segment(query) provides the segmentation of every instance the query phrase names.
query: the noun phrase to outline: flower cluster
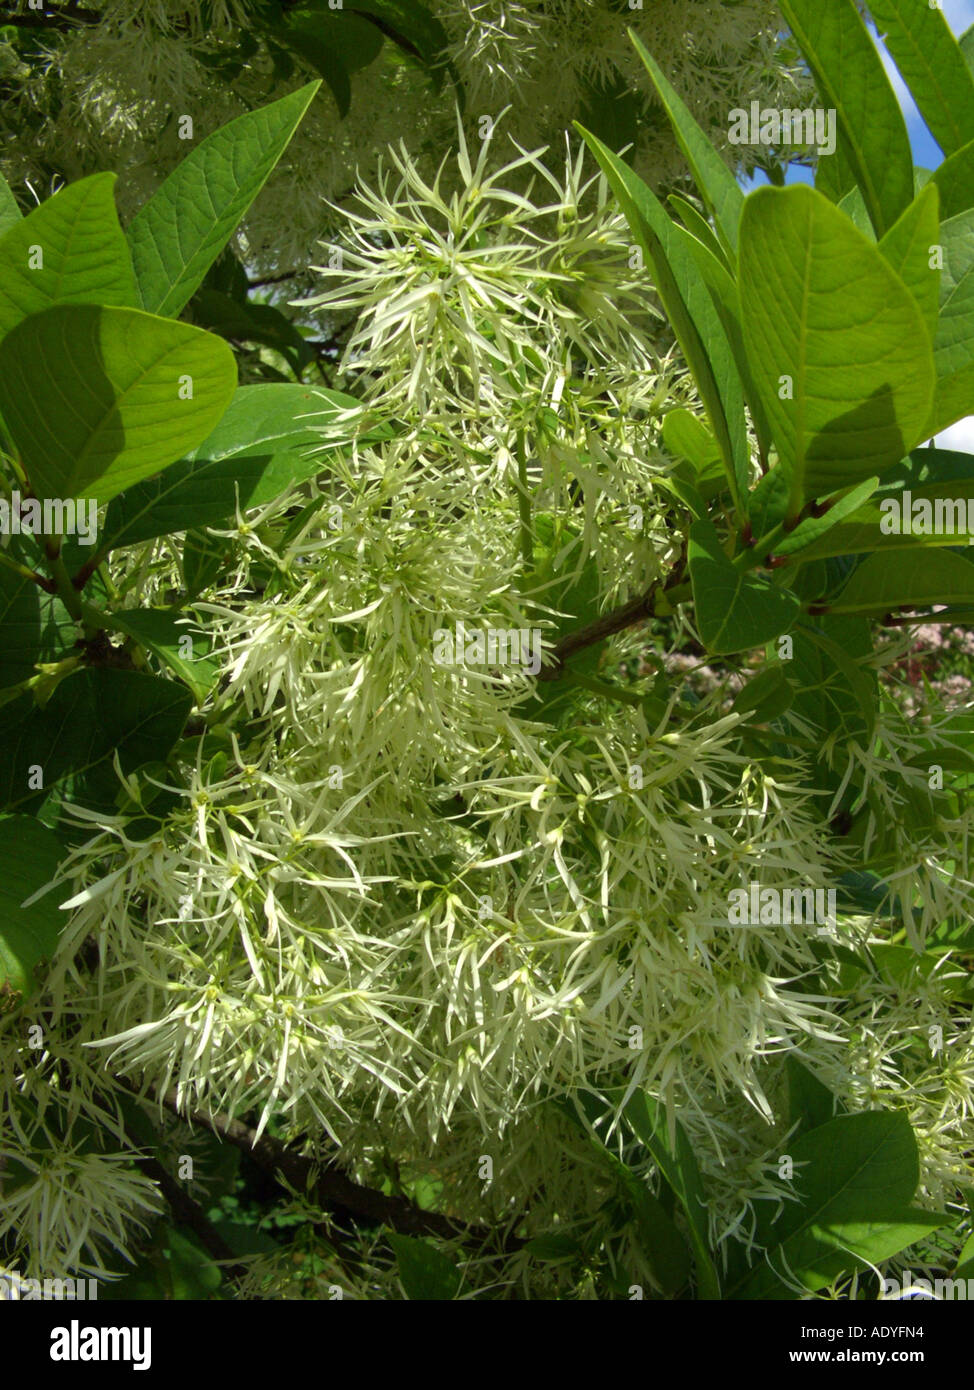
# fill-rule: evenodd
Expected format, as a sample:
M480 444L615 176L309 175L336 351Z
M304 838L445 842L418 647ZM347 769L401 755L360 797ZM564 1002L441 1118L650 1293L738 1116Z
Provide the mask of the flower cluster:
M463 89L468 138L477 140L480 123L512 107L509 129L525 147L560 146L565 132L593 101L623 99L628 109L644 102L645 79L625 34L632 26L653 50L724 148L727 112L751 96L792 105L788 91L803 80L779 53L780 19L774 1L649 0L634 10L601 0L436 0L430 9L447 37L443 57L452 75L435 93L423 69L391 58L392 44L352 78L352 108L340 120L332 96L324 93L306 116L283 162L248 215L240 244L250 262L270 272L307 265L314 242L337 224L325 201L348 195L357 173L374 177L379 152L406 130L425 177L431 178L453 129L457 81ZM320 75L309 58L290 52L291 74L282 73L280 52L270 48L264 7L249 0L168 0L107 0L96 21L31 29L31 52L24 56L9 42L0 42L0 68L10 79L1 113L8 138L0 168L15 188L27 180L38 186L112 167L122 175L117 192L123 212L130 215L188 151L178 129L180 117L193 117L196 141L233 117ZM655 120L634 128L638 168L657 182L679 176L684 165L657 107ZM71 10L67 0L57 0L48 11Z
M324 290L327 311L355 316L344 371L369 406L354 446L339 455L323 427L320 476L222 530L233 560L196 603L219 675L199 712L204 731L184 741L167 770L119 780L129 803L114 816L74 809L79 832L60 876L67 921L43 998L3 1030L43 1030L41 1062L22 1045L1 1080L3 1103L15 1110L27 1070L47 1078L49 1164L37 1163L38 1135L17 1124L4 1145L4 1188L26 1270L97 1264L151 1208L152 1185L82 1133L123 1092L205 1113L248 1114L373 1180L390 1161L428 1172L471 1217L587 1237L605 1206L605 1184L589 1146L555 1102L584 1088L640 1086L682 1116L708 1187L714 1241L753 1245L759 1204L788 1198L771 1160L780 1149L781 1057L796 1048L849 1109L907 1106L921 1136L923 1202L952 1201L971 1178L961 1139L970 1116L971 1045L958 1026L950 930L969 917L974 889L964 875L970 816L930 790L926 769L950 743L949 727L912 728L890 701L871 734L824 737L798 712L769 729L727 706L725 687L693 692L675 656L687 627L674 621L654 657L662 679L617 679L643 638L618 635L554 679L533 681L509 663L439 664L435 635L458 624L503 632L539 629L545 649L631 593L681 569L684 545L659 432L661 405L689 397L672 361L653 344L655 320L602 187L571 157L559 178L524 148L498 170L487 143L472 157L462 131L449 193L399 150L350 223L341 288ZM888 855L895 900L880 917L839 911L835 943L875 951L878 976L848 980L809 921L733 923L728 895L747 884L826 891L857 863L858 846ZM114 576L119 592L160 604L181 581L173 545L154 541L126 552ZM945 930L943 964L918 976L885 951L898 931L917 942ZM639 1243L624 1231L612 1257L652 1283ZM831 826L851 785L860 789L846 850ZM253 1271L254 1286L294 1287L272 1258ZM365 1250L360 1295L392 1276ZM828 787L810 781L811 749L834 775ZM535 1278L515 1256L508 1279ZM659 1182L646 1153L634 1171Z

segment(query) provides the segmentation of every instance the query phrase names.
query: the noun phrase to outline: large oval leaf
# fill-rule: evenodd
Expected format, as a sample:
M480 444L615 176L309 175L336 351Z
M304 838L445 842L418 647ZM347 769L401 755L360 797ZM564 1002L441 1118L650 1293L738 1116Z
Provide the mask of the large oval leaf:
M205 439L227 408L236 387L236 364L229 345L200 329L127 308L105 308L92 305L62 305L25 319L0 342L0 409L37 496L93 498L102 505L124 489L175 462Z
M805 185L784 189L762 188L747 198L741 224L740 269L743 332L755 382L772 426L783 466L789 475L789 512L795 516L807 499L826 496L883 472L901 460L923 436L934 393L934 367L928 332L918 303L878 249L824 196Z

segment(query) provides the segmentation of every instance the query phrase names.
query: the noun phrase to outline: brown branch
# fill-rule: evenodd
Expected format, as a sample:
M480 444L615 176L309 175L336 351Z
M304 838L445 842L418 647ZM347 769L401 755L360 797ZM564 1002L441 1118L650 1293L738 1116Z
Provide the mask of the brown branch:
M411 56L422 62L423 56L420 50L381 17L369 11L364 11L353 7L345 12L356 16L369 23L379 30L382 34Z
M132 1153L132 1160L148 1177L158 1185L176 1223L189 1229L212 1258L220 1263L225 1273L232 1278L242 1278L248 1271L246 1264L240 1263L239 1258L208 1219L202 1207L188 1194L153 1155L145 1152L146 1144L132 1135L119 1114L118 1123ZM123 1083L131 1094L137 1094L131 1084Z
M276 284L289 280L308 273L307 268L300 268L294 270L252 280L248 280L248 289L254 289Z
M65 9L49 9L45 12L11 12L0 10L0 25L24 28L66 32L80 25L87 26L99 24L104 16L99 12L72 5Z
M360 1221L387 1225L397 1232L414 1236L433 1235L447 1239L483 1242L492 1234L487 1228L473 1227L436 1212L425 1211L407 1198L386 1195L353 1181L334 1165L322 1166L264 1133L257 1139L255 1130L228 1116L183 1111L177 1106L175 1092L171 1091L162 1096L162 1103L187 1123L199 1123L247 1154L265 1173L282 1187L281 1177L293 1189L304 1192L310 1190L319 1204L337 1215ZM505 1253L516 1251L524 1242L508 1235L502 1243Z
M567 634L559 640L548 654L552 664L543 666L537 677L538 681L559 679L562 675L565 661L575 653L654 616L657 593L673 590L683 580L686 560L686 542L680 556L663 585L657 577L644 593L583 627Z
M224 1273L232 1278L241 1278L248 1273L246 1265L237 1262L237 1256L207 1218L201 1206L186 1193L155 1158L148 1156L136 1156L134 1160L147 1176L158 1184L176 1222L192 1231L199 1242L215 1261L219 1261Z

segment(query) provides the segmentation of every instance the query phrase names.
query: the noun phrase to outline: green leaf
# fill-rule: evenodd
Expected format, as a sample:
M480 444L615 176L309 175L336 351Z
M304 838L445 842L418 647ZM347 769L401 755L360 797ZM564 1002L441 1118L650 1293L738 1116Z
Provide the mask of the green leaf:
M41 631L41 590L35 582L0 564L0 690L15 685L35 675L34 664L40 659Z
M747 198L741 227L740 270L743 333L753 371L790 483L789 513L796 516L805 500L833 494L893 467L924 435L934 384L933 362L921 313L915 299L878 250L823 195L804 185L785 189L761 188Z
M857 628L856 620L852 619L847 629L838 629L833 636L834 623L817 626L810 623L803 626L802 633L826 659L818 662L818 671L833 691L841 691L846 707L839 721L831 720L824 727L829 728L844 726L851 729L849 721L851 701L847 698L850 691L862 720L861 726L869 736L873 733L877 712L877 694L878 682L876 672L862 663L862 656L872 652L871 642L863 642L861 630Z
M857 228L868 240L875 241L876 237L862 193L858 186L855 186L837 202L837 207L849 217Z
M390 1234L389 1242L396 1256L399 1274L407 1299L415 1301L453 1301L459 1292L461 1276L452 1259L425 1240L398 1234Z
M857 514L862 506L875 492L879 479L871 476L858 486L830 500L829 510L820 516L813 515L803 519L794 530L774 543L774 553L781 556L794 555L801 561L805 556L807 547L813 546L821 538L827 535L846 518Z
M592 134L577 126L596 156L648 261L655 287L692 372L718 442L736 508L743 508L750 466L742 386L727 337L718 314L691 255L680 238L679 229L645 183Z
M974 138L974 78L941 9L915 0L869 0L869 7L881 38L892 57L930 131L945 154L949 155Z
M719 235L732 255L737 251L738 227L744 200L742 191L734 176L638 37L630 30L630 37L650 77L668 115L678 142L686 158L699 192L712 215Z
M846 212L869 238L875 240L876 234L866 203L856 179L855 170L845 154L842 143L838 140L836 150L831 156L818 158L813 186ZM860 225L859 202L869 229Z
M16 815L0 817L0 1014L10 1012L35 994L37 987L36 967L53 954L60 930L68 918L58 908L58 895L48 891L25 908L24 903L54 877L65 851L56 835L31 816Z
M0 237L21 219L22 215L18 204L6 180L0 174Z
M767 460L771 444L771 429L758 391L754 383L749 359L744 344L741 323L740 297L737 282L727 267L722 257L702 243L699 237L674 223L673 234L685 247L705 284L727 338L749 411L761 459Z
M415 0L356 0L353 7L356 13L374 16L383 29L398 46L429 68L435 68L442 62L449 43L447 31L428 7Z
M959 39L959 46L964 56L970 71L974 74L974 24L972 24Z
M236 386L236 366L231 349L215 336L183 323L166 321L134 309L63 304L24 320L0 342L0 409L37 496L96 498L101 505L134 483L163 469L206 438L226 409ZM192 399L183 398L191 387Z
M195 293L191 306L194 320L199 326L230 340L262 344L273 348L285 357L295 374L300 374L308 363L314 360L314 353L293 322L277 308L271 305L238 301L223 293L203 287Z
M732 713L752 714L752 722L764 723L777 717L788 709L794 700L794 688L786 675L782 661L775 661L768 664L739 691L732 704Z
M714 654L725 655L758 647L789 630L799 616L801 604L797 595L790 590L777 587L766 577L742 572L732 564L721 547L717 533L710 520L700 519L690 527L688 556L697 624L703 644Z
M908 1207L918 1181L917 1145L908 1121L901 1112L864 1112L837 1117L789 1141L797 1202L786 1202L779 1215L765 1203L758 1219L757 1241L768 1247L765 1257L727 1292L731 1299L785 1298L796 1280L808 1291L819 1290L840 1274L881 1262L945 1224L945 1216Z
M116 175L102 172L65 187L8 230L0 241L0 260L4 266L0 282L0 338L27 317L57 304L78 303L131 306L137 303L131 260L115 207L113 192Z
M209 136L182 161L133 220L127 231L142 306L153 313L175 316L183 309L282 155L321 83L316 81L263 108L243 115Z
M607 1170L614 1176L617 1189L625 1204L625 1219L635 1227L640 1239L640 1252L647 1261L654 1279L666 1296L673 1296L685 1286L690 1276L691 1260L687 1243L668 1215L661 1201L655 1197L644 1180L637 1176L607 1145L598 1128L608 1115L603 1101L591 1092L582 1092L577 1097L578 1110L570 1101L559 1102L560 1108L584 1129Z
M793 1055L789 1054L786 1058L785 1067L788 1091L788 1127L797 1126L797 1133L802 1134L830 1121L834 1118L839 1104L837 1099L818 1077Z
M302 62L320 75L330 91L341 119L347 115L351 105L351 81L346 57L333 42L335 35L325 36L320 29L320 19L316 16L314 20L299 24L286 23L275 31L276 37L292 51ZM345 20L355 18L334 11L333 18L337 20L335 30L346 30ZM372 31L363 36L370 49L378 36L381 49L381 38Z
M723 265L724 269L730 272L725 251L718 240L710 224L693 205L688 199L678 194L669 194L667 200L681 218L687 231L697 238L718 262Z
M825 105L837 112L838 144L835 156L820 156L820 164L841 157L852 170L864 196L876 234L880 237L891 227L914 196L913 161L905 119L872 40L861 19L854 0L781 0L781 11L809 65Z
M322 454L323 430L343 409L360 413L360 403L339 392L288 384L265 384L240 387L213 432L184 460L153 479L132 486L110 503L100 543L103 550L130 545L158 536L206 526L218 526L234 515L238 500L241 510L264 505L285 491L290 484L312 477L327 467L327 453ZM351 437L355 422L350 421L347 432L330 435L330 448Z
M612 77L586 77L581 84L581 96L580 117L585 126L594 132L607 146L616 151L635 143L639 129L639 106L635 94L619 73L615 72Z
M40 710L29 696L22 696L5 708L5 756L0 767L0 808L39 805L43 798L69 777L86 777L91 798L101 807L113 807L120 786L111 763L116 750L125 775L144 763L164 759L184 727L192 699L184 687L158 677L125 670L91 667L73 673L58 685L47 704ZM41 788L31 787L35 769L40 769L43 779Z
M935 407L925 433L932 436L970 413L974 402L974 208L941 223L939 241L943 249L944 266L941 277L940 315L934 342L934 360L937 374Z
M650 1152L663 1177L678 1199L687 1219L696 1266L699 1299L715 1300L720 1298L720 1279L710 1253L706 1195L703 1183L690 1142L680 1121L675 1117L671 1131L665 1110L653 1098L638 1090L627 1102L623 1110L623 1116L636 1135Z
M155 1229L152 1245L133 1270L98 1291L110 1301L202 1301L211 1299L222 1283L221 1269L197 1242L185 1236L168 1222L160 1222Z
M974 1233L967 1240L959 1255L957 1266L952 1277L969 1279L974 1278Z
M579 1243L571 1237L557 1233L532 1238L526 1242L524 1249L536 1259L552 1262L569 1259L576 1259L584 1253Z
M876 675L862 666L861 659L871 654L873 645L869 624L864 620L840 617L804 623L793 632L793 651L788 674L795 688L794 713L826 737L841 731L843 737L861 742L869 738L876 716Z
M624 1195L628 1215L638 1235L640 1253L646 1260L655 1280L666 1295L671 1297L684 1288L690 1278L691 1260L686 1241L667 1213L663 1205L642 1180L606 1148L603 1152L603 1160L615 1175L620 1192Z
M932 248L939 244L940 215L939 210L939 191L936 183L928 183L878 244L879 250L913 296L920 310L932 343L937 330L940 295L940 270L931 266Z
M702 420L686 408L681 407L669 411L664 417L662 425L662 435L666 447L675 457L684 459L691 464L700 481L719 479L723 480L723 472L719 447L713 434Z
M202 704L215 683L219 673L219 663L206 659L211 645L204 631L184 615L164 609L134 609L112 613L108 619L109 628L132 638L166 664L192 691L197 704Z
M882 615L902 607L911 609L933 604L974 604L974 563L950 550L929 550L905 551L898 555L893 565L883 553L873 553L858 565L845 587L829 603L830 613L864 613Z
M837 902L840 911L849 911L870 916L887 917L894 916L901 920L891 901L889 887L873 874L865 871L854 870L840 876L837 880Z
M805 561L838 555L846 555L929 546L951 546L967 543L974 532L966 529L966 503L974 500L974 456L925 447L913 451L912 455L886 474L879 488L869 500L845 517L829 532L816 537L798 558ZM963 505L965 523L958 529L950 532L945 524L933 534L889 531L890 503L895 503L897 514L906 511L912 518L916 502L929 502L933 523L938 519L937 503L941 502L942 522L957 523L956 502Z
M208 1299L220 1286L223 1277L220 1268L195 1239L189 1238L173 1227L168 1227L166 1240L167 1290L168 1298L179 1301L200 1301Z
M974 200L974 140L948 156L932 175L932 180L940 191L940 217L946 220L970 209Z
M367 0L357 0L346 9L328 4L328 0L304 0L296 6L287 10L283 33L293 32L295 37L291 42L295 52L307 61L312 54L301 52L301 45L309 40L313 42L315 55L312 65L318 67L317 57L319 49L330 55L332 62L337 60L347 76L366 67L378 57L383 45L383 32L370 21L367 13L371 8Z
M229 557L233 542L225 536L213 536L208 531L192 529L186 533L181 560L184 583L189 595L194 598L215 581L222 567Z
M749 516L752 537L747 564L740 556L737 562L747 569L763 563L772 555L785 556L796 554L801 561L807 547L840 523L843 517L856 513L876 489L879 479L873 477L850 489L822 500L822 506L829 508L821 514L813 511L789 529L785 526L789 501L789 479L782 467L775 467L762 477L751 494Z

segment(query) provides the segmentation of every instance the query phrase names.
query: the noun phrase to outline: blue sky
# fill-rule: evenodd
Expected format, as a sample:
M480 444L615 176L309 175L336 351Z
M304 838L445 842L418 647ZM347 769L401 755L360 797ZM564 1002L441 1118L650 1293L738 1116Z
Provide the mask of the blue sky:
M883 47L878 43L879 52L905 116L915 162L919 166L934 169L942 162L943 155L928 131L912 99L895 66ZM937 437L937 443L945 447L974 453L974 415L957 423ZM974 0L943 0L941 8L953 32L958 35L964 33L974 22ZM788 182L813 181L812 171L800 166L793 166L786 177ZM744 184L749 188L768 181L762 173ZM926 0L913 0L918 5Z

